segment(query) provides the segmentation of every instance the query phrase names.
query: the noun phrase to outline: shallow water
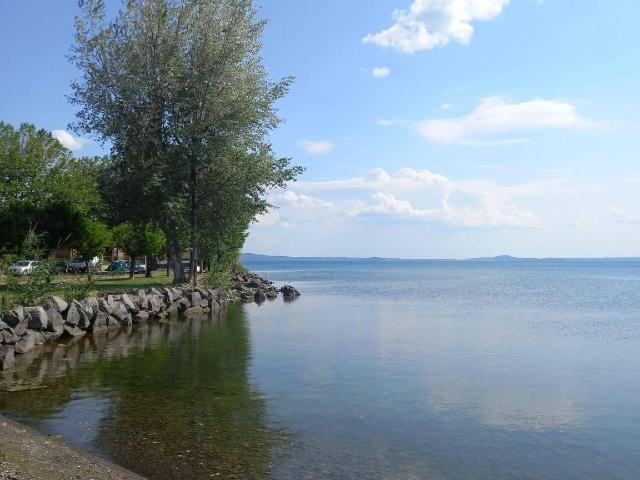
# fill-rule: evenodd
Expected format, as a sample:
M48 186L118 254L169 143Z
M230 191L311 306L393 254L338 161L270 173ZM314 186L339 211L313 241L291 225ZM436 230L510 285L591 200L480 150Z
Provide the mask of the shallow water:
M290 304L280 299L260 305L233 306L219 318L151 325L92 338L85 338L69 345L47 347L19 358L20 367L0 374L0 382L45 385L44 389L0 394L0 411L49 433L53 433L153 479L212 478L533 479L640 479L640 262L402 262L398 261L298 262L249 264L278 283L292 282L304 295Z

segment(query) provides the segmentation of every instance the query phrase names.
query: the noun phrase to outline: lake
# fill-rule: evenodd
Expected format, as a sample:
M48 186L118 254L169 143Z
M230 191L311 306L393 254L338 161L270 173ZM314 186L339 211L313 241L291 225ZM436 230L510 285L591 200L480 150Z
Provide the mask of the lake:
M24 355L16 369L0 373L0 386L19 381L47 388L0 393L0 412L47 433L60 435L70 442L153 479L220 478L255 479L580 479L640 479L640 261L469 261L297 260L253 262L246 266L279 283L292 283L304 294L295 300L231 306L221 317L142 326L80 340L61 346L47 346Z

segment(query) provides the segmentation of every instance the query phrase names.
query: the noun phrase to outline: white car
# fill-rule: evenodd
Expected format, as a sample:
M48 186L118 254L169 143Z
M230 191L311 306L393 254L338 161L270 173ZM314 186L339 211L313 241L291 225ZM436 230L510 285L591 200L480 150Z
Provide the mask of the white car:
M11 273L21 275L31 275L34 269L38 264L38 262L33 260L23 260L15 263L8 268L8 272Z
M80 257L74 257L68 266L68 272L75 272L86 273L87 267L87 262L84 258ZM95 269L99 263L100 259L96 256L88 261L88 265L90 269Z

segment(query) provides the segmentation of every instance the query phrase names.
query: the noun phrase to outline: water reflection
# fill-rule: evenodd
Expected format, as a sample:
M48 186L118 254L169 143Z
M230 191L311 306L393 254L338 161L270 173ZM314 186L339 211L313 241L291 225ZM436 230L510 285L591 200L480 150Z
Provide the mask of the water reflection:
M59 434L80 446L101 454L151 479L205 478L219 476L223 478L263 478L269 476L273 450L278 446L282 434L270 426L262 396L249 384L248 369L250 352L247 322L240 307L231 307L220 321L201 319L155 325L146 325L99 336L88 336L67 344L48 346L19 357L17 368L0 373L0 389L47 388L0 393L0 410L28 422L45 432Z

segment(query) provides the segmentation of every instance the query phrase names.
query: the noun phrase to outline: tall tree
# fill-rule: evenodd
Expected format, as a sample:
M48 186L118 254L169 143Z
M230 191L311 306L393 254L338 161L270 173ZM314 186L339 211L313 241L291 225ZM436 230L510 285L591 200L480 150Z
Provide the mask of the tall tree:
M287 179L292 179L299 170L287 169L288 160L274 158L267 142L267 134L280 123L274 103L285 94L291 82L290 78L271 82L260 58L260 39L265 23L257 19L252 0L129 0L114 21L107 21L102 0L80 0L83 15L76 20L76 41L72 58L82 73L82 78L73 84L72 101L80 107L76 129L111 142L123 178L136 178L138 188L124 188L138 210L132 214L156 220L165 230L172 254L176 281L183 281L181 254L186 242L189 250L191 283L196 283L199 240L213 221L205 216L212 210L206 206L225 196L210 188L215 179L208 176L221 164L228 164L240 151L250 160L260 160L260 167L271 165L276 176L287 170ZM245 195L259 195L260 189L244 191ZM249 161L241 165L251 171L253 166Z

